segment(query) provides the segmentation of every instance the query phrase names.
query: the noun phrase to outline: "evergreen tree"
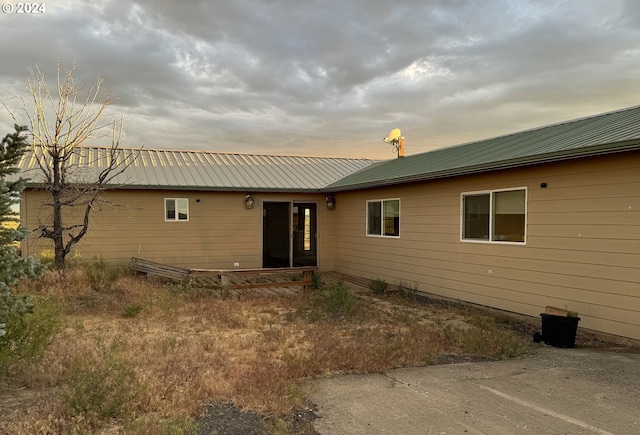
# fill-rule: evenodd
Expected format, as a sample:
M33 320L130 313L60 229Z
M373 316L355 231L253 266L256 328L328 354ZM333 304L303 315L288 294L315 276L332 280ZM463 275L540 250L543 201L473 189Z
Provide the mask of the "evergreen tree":
M27 313L31 311L32 307L29 296L17 296L14 292L15 285L22 279L39 276L43 269L39 262L35 261L31 258L22 258L18 250L18 243L26 237L28 231L20 226L18 214L12 210L12 206L19 203L20 192L24 189L26 180L17 177L19 160L26 150L27 144L25 135L26 127L15 125L15 132L4 137L0 145L0 347L6 345L11 342L11 331L12 323L16 322Z

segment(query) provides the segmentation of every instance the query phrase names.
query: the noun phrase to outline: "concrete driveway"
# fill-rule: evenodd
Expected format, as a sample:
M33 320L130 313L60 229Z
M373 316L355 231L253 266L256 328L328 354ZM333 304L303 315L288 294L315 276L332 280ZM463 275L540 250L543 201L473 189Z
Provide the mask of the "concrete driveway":
M313 381L310 385L311 400L318 405L318 413L321 417L314 422L317 431L322 435L384 434L640 434L640 353L637 348L592 348L558 349L542 344L533 355L515 360L456 364L392 370L382 374L337 376Z

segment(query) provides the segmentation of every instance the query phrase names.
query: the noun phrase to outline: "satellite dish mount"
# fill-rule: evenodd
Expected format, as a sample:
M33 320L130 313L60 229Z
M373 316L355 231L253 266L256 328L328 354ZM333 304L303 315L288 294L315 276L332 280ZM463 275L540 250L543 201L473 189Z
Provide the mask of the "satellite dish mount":
M404 157L404 146L405 138L401 134L400 128L394 128L385 139L383 137L383 141L392 145L395 153L397 153L398 158Z

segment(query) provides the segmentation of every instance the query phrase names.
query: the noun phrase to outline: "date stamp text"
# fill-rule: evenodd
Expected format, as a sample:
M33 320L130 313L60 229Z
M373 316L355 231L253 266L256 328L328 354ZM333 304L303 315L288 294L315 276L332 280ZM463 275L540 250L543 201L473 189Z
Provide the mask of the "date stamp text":
M3 13L8 14L12 13L19 14L44 14L46 11L46 4L38 2L31 2L27 3L6 3L2 4L1 8Z

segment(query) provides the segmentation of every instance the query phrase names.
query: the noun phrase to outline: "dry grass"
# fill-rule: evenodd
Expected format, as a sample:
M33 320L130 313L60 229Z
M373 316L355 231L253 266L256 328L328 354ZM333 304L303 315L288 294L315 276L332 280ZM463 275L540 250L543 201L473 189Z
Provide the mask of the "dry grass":
M300 382L308 378L340 373L378 372L393 367L414 366L434 363L441 355L464 352L463 334L447 323L449 319L465 317L450 307L427 306L408 308L368 297L355 299L348 315L328 311L327 294L315 291L284 297L245 296L240 298L223 298L186 286L165 285L156 281L127 276L120 277L107 292L94 291L82 269L73 269L63 276L51 271L39 280L26 283L23 291L59 300L65 308L65 328L25 375L9 377L0 386L0 434L164 434L193 434L193 419L202 414L204 405L214 402L231 402L241 407L277 415L305 405ZM483 353L481 345L474 352Z

